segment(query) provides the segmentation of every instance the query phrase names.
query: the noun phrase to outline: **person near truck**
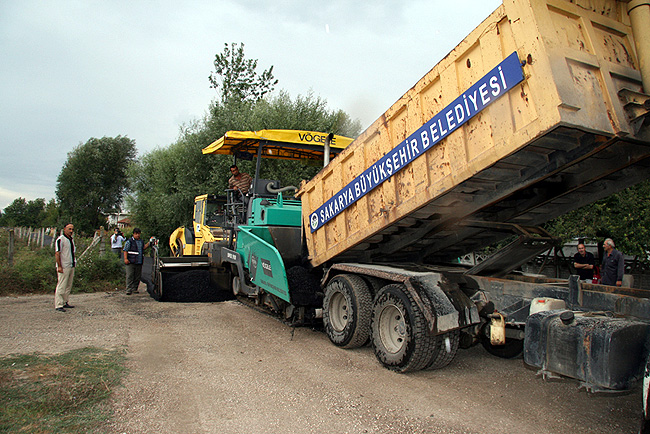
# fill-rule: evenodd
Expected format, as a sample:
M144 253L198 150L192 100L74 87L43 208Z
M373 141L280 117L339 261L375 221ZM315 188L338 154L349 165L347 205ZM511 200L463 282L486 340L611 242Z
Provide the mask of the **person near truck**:
M119 258L121 257L123 249L123 244L125 239L119 229L115 227L114 232L110 239L111 241L111 249L117 256Z
M134 228L132 237L125 241L123 248L124 262L126 266L126 295L137 293L142 271L142 267L144 255L144 251L150 246L151 240L145 244L141 238L141 228Z
M609 238L604 241L604 248L605 252L601 269L601 284L613 286L622 286L622 282L624 273L624 259L622 253L615 249L614 241L610 238Z
M579 243L577 247L578 251L574 256L574 266L579 276L580 280L590 281L593 279L595 262L595 258L593 254L586 251L586 247L583 243Z
M55 292L55 310L64 313L66 308L75 308L69 302L69 297L71 290L73 281L76 262L75 253L75 247L73 237L74 226L71 222L64 226L62 234L55 240L55 257L57 272L57 284Z
M230 189L239 190L242 194L246 194L248 192L252 182L252 178L249 174L240 172L237 165L233 165L229 168L232 174L228 181L228 188Z

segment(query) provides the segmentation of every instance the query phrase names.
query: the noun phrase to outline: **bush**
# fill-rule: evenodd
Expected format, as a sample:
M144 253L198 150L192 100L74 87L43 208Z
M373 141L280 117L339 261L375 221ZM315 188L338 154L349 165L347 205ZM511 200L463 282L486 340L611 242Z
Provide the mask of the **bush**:
M57 280L56 268L53 250L44 248L31 251L25 248L17 252L14 256L14 270L27 287L33 290L28 292L47 292L47 288L55 288Z
M26 242L16 239L12 267L8 265L7 244L8 237L6 231L0 231L0 292L0 296L40 293L54 293L56 286L57 278L54 249L48 247L42 248L27 247ZM72 289L72 293L111 290L124 284L124 271L122 263L109 249L100 257L96 247L77 262ZM79 237L75 239L76 253L79 257L92 240Z
M125 273L123 262L109 250L102 257L97 250L93 250L77 262L72 292L93 292L105 290L111 290L124 284Z

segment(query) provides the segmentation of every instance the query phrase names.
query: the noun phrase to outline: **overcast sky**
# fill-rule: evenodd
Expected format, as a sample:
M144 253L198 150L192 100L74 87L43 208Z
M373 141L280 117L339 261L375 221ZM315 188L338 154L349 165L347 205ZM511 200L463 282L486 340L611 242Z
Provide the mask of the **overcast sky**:
M342 109L366 128L502 3L498 0L460 0L453 2L438 0L371 1L213 0L208 1L68 0L0 0L0 210L19 197L54 199L56 179L71 149L93 137L125 135L135 140L139 155L175 142L182 124L201 118L217 94L208 81L215 55L223 51L224 43L244 42L246 58L258 59L258 72L274 65L273 73L279 82L275 90L286 89L292 98L312 92L327 101L329 110Z

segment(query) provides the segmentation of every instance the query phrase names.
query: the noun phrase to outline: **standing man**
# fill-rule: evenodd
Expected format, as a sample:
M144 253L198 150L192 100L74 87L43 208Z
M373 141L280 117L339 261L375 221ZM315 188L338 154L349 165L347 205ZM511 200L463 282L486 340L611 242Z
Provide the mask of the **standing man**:
M595 263L595 259L592 253L586 251L586 247L583 243L579 243L577 247L578 251L574 256L574 266L579 276L580 280L584 280L591 281L593 278L593 271Z
M601 284L613 286L622 286L622 281L624 273L624 259L622 253L615 249L613 239L609 238L604 241L604 247L605 253L602 264L601 276L602 274Z
M126 295L130 295L134 292L138 293L138 287L141 276L144 252L149 246L150 242L144 244L141 238L141 230L136 227L133 231L133 236L125 242L123 249L124 261L126 265Z
M55 292L55 310L61 312L65 312L65 308L74 308L68 302L73 280L76 262L75 255L75 249L74 242L72 237L74 229L73 224L69 223L63 227L63 234L56 239L55 246L55 256L57 271L57 276L58 280Z
M111 250L116 254L119 259L122 255L123 244L125 240L118 228L114 228L114 234L110 237L111 243Z
M236 165L232 165L230 168L232 175L228 181L228 188L231 189L239 190L242 194L246 194L251 186L252 178L249 174L240 172Z

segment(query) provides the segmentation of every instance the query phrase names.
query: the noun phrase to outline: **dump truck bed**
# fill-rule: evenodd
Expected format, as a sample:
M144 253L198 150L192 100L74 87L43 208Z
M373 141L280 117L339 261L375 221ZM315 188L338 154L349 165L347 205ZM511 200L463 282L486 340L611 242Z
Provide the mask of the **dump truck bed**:
M588 2L507 0L312 180L302 184L300 191L309 261L315 266L331 261L446 261L490 244L503 237L504 233L490 229L490 222L504 222L535 226L650 177L650 143L647 125L647 109L638 110L645 100L626 4L614 1Z

